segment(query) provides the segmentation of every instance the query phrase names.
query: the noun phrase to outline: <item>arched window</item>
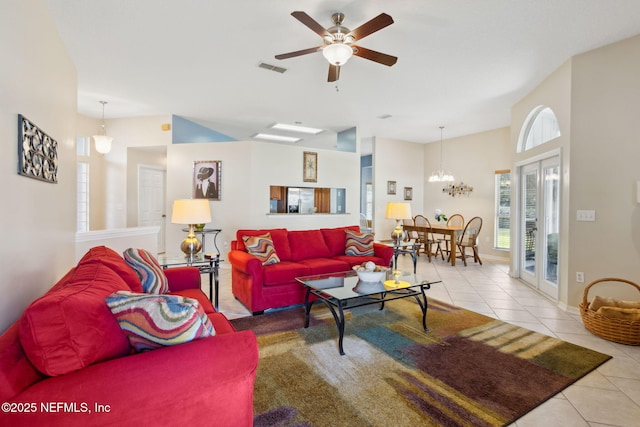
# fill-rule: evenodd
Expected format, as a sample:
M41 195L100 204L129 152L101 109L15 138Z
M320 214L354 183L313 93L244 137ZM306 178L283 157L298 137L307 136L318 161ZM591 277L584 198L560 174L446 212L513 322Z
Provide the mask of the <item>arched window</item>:
M519 142L519 148L518 152L526 151L560 136L559 124L555 114L549 107L539 106L532 110L526 120L521 130Z

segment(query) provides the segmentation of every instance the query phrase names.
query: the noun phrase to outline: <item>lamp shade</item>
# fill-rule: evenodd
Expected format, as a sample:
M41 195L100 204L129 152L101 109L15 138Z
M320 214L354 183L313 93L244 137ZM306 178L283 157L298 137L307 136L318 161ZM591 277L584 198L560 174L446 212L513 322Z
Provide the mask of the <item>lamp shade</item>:
M405 219L412 219L411 207L409 203L401 202L388 202L386 208L386 213L385 218L390 219L400 220Z
M106 154L110 152L113 138L105 135L94 135L93 138L95 143L95 147L97 152L102 154Z
M339 66L344 65L353 54L353 50L351 46L341 43L333 43L323 48L323 55L331 64Z
M177 224L202 224L211 222L212 217L211 216L210 203L208 199L176 199L173 203L171 222Z

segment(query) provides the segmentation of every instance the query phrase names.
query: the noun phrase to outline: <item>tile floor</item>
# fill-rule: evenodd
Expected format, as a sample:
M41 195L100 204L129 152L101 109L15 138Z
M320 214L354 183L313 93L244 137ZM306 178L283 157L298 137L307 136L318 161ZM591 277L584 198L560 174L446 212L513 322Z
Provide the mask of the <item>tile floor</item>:
M557 426L567 427L576 426L640 426L640 347L621 345L598 338L584 329L579 313L566 312L522 283L508 276L508 265L484 261L484 266L471 263L466 267L461 264L454 267L440 260L429 263L424 255L418 258L418 273L426 277L443 280L441 284L434 285L427 293L431 297L511 323L613 356L611 360L514 423L515 427L540 426L548 427ZM220 311L230 318L246 316L250 313L232 296L230 266L223 261L220 272ZM409 270L413 267L409 256L400 258L398 263L401 269ZM203 277L203 290L208 293L208 278Z

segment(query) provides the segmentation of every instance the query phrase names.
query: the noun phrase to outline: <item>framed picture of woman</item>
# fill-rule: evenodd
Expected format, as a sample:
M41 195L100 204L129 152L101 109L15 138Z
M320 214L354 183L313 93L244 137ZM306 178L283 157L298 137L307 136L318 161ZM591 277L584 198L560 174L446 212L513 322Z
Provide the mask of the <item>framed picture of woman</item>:
M221 200L221 161L206 160L208 161L194 161L193 178L193 198L204 198L212 200Z

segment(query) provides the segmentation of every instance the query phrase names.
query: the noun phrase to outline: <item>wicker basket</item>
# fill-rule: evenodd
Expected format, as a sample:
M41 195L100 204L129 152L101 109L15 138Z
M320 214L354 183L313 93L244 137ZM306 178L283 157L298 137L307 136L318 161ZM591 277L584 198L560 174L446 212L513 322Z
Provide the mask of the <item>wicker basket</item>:
M617 278L602 278L589 283L585 288L582 302L580 305L580 311L585 328L594 334L604 339L619 343L631 345L640 345L640 321L633 321L606 317L594 311L589 309L588 294L589 289L597 283L606 282L619 282L626 283L634 287L640 291L640 286L635 283L625 279Z

